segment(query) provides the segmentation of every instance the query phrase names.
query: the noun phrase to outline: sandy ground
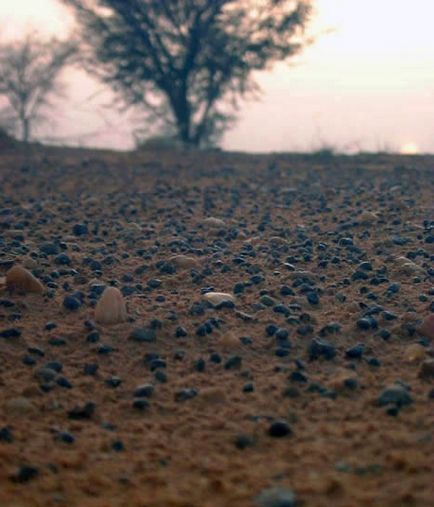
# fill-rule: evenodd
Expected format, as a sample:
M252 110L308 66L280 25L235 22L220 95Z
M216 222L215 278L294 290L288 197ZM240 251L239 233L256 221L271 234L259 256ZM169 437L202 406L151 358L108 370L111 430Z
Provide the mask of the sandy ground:
M293 155L257 156L217 153L147 152L131 154L35 148L26 152L18 148L0 153L0 506L5 507L279 507L432 506L434 501L434 379L432 335L418 326L434 311L433 223L434 158L385 156L331 157ZM125 296L129 321L111 326L94 323L94 307L105 286L117 286ZM23 265L43 283L44 294L27 294L7 290L4 277L12 265ZM229 293L222 305L207 304L204 294L211 292ZM172 259L177 254L189 257L185 269Z

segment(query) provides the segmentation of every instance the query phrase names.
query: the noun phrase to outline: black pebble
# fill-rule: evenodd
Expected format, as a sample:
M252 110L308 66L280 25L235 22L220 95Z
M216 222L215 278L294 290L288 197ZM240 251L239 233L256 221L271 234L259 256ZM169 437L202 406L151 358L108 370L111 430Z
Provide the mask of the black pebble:
M81 306L81 302L76 298L72 296L69 295L64 297L63 304L64 308L65 308L72 311L78 310Z
M288 435L291 434L291 429L289 425L286 421L280 420L276 421L274 421L270 426L268 430L268 434L273 437L283 437Z
M14 482L23 483L27 482L37 477L39 473L39 471L36 467L28 465L24 465L19 468L17 473L12 479Z

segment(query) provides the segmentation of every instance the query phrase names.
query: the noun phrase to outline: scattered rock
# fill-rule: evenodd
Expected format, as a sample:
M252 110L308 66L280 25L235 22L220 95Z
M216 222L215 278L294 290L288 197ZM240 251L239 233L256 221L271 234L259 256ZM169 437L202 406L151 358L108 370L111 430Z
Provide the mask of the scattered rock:
M221 219L213 217L208 217L203 220L203 225L204 225L211 228L217 229L226 227L226 223Z
M257 496L254 499L255 504L259 507L296 507L297 504L295 494L289 489L281 487L272 487L274 488L265 489Z
M400 407L408 405L412 403L413 399L409 391L402 386L397 384L395 384L387 387L381 392L377 402L379 406L395 405L400 408Z
M190 256L182 255L177 255L169 258L169 262L173 263L177 268L182 269L198 269L200 266L199 260L195 258Z
M95 321L100 324L112 325L124 322L127 320L127 312L124 298L120 290L115 287L107 287L103 293L95 308Z
M422 379L425 380L429 380L434 379L434 359L427 359L421 364L418 376Z
M434 313L432 313L425 318L422 323L417 329L418 332L424 336L432 340L434 340Z
M134 341L139 342L148 342L146 343L155 342L156 340L156 333L155 329L154 329L148 327L144 328L138 328L133 330L130 335L129 338Z
M38 293L40 294L44 292L44 288L40 281L33 276L28 270L23 267L19 266L13 266L6 274L6 285L9 291L13 292L26 293Z
M268 430L268 434L273 437L277 437L278 438L286 436L291 434L292 433L291 429L289 425L286 421L281 420L277 420L277 421L272 422Z
M408 346L407 346L404 352L403 356L404 360L408 363L418 363L426 357L426 349L421 344L414 343Z
M6 402L5 407L7 413L14 416L28 416L36 411L34 404L28 399L24 397L18 397L10 399Z
M214 292L209 292L203 295L203 299L208 302L215 307L226 303L230 303L235 304L236 300L234 296L233 295L228 293Z

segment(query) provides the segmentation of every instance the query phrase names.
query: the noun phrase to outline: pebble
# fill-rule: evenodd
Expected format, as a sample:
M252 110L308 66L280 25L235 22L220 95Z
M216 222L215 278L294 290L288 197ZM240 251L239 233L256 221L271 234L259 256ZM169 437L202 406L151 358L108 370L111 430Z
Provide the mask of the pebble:
M63 301L63 307L68 310L74 311L78 310L81 306L81 303L79 299L70 295L66 296Z
M35 479L39 474L39 469L36 467L29 465L23 465L21 466L20 466L17 472L12 478L13 482L24 483L28 482L31 480Z
M144 398L140 398L133 400L132 405L133 409L140 411L143 411L149 408L150 407L150 403Z
M328 360L333 359L336 355L336 349L334 345L324 339L314 338L309 345L308 350L310 360L318 359L322 357Z
M80 236L88 234L88 228L86 224L79 223L74 225L72 231L75 236Z
M277 420L277 421L272 422L268 430L268 434L273 437L277 437L278 438L286 436L292 433L291 429L289 425L286 421L281 420Z
M96 404L92 402L87 402L87 403L73 407L68 413L68 418L75 420L86 420L91 419L94 413L96 408Z
M242 358L238 355L233 355L235 356L230 356L226 361L223 367L227 370L235 369L239 369L241 366L242 362Z
M127 312L124 298L120 290L115 287L107 287L104 291L95 308L95 321L100 324L108 325L112 325L124 322L127 320Z
M395 384L387 387L381 392L378 398L377 402L379 406L395 405L400 408L400 407L408 405L412 403L413 399L409 391L402 386L397 384Z
M214 217L207 217L202 222L204 226L211 228L218 229L226 227L226 223L221 219Z
M129 336L129 339L134 340L132 341L147 343L155 342L156 340L156 333L155 329L152 329L148 327L144 328L138 328L133 330Z
M424 336L432 340L434 340L434 312L426 317L425 318L422 323L417 329L418 332Z
M253 446L255 442L254 438L249 435L243 434L239 434L235 436L234 440L234 444L237 449L242 450Z
M51 368L47 367L41 367L43 368L38 368L34 373L34 378L38 380L39 382L43 383L49 382L55 379L57 375L57 371Z
M434 379L434 359L427 359L421 364L418 375L422 380L430 380Z
M365 347L364 344L360 343L348 349L347 349L345 353L346 358L351 359L361 359L363 355Z
M16 338L20 337L22 333L19 329L15 328L10 328L0 331L0 337L3 338Z
M148 398L152 396L154 392L155 387L151 384L145 384L138 386L134 391L133 396L137 398L141 398L143 397Z
M292 490L286 488L280 487L274 487L265 489L258 495L254 498L254 502L257 507L296 507L297 504L296 497Z
M59 441L68 444L72 444L75 442L75 438L71 433L64 431L58 432L55 439Z
M0 442L8 443L12 443L14 440L14 438L11 430L9 427L5 426L0 428Z
M13 292L15 291L25 293L43 293L44 288L40 281L33 276L28 270L23 267L19 266L13 266L6 274L6 285L9 291Z
M185 388L175 393L174 398L177 402L189 400L197 396L198 392L196 389L192 388Z
M410 363L418 363L424 359L426 355L426 348L421 345L417 343L412 344L407 346L404 351L403 356L405 362Z
M85 375L90 375L92 376L96 374L99 368L99 365L96 363L87 363L89 364L85 364L83 370Z
M8 414L16 416L27 416L35 412L36 409L32 402L27 398L23 397L17 397L9 400L5 403L5 408Z
M169 262L174 264L177 268L182 269L198 269L200 266L199 260L193 257L184 255L175 255L177 256L173 256L168 259Z
M215 292L208 292L202 296L204 300L208 302L213 306L215 307L226 303L231 303L235 304L237 302L236 301L235 297L231 294L227 293Z

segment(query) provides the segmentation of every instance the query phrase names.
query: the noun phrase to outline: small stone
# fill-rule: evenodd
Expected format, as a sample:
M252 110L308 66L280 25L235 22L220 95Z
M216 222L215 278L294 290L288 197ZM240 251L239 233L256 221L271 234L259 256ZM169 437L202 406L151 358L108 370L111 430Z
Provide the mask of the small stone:
M83 370L85 375L92 375L90 376L96 375L97 372L99 368L99 365L96 363L88 363L84 365L84 369Z
M434 359L427 359L421 364L418 376L422 379L425 380L429 380L434 379Z
M148 398L152 396L154 392L154 386L151 384L143 384L145 385L138 386L134 391L133 395L137 398L144 398L142 397Z
M148 328L137 328L130 333L129 339L139 342L143 342L148 343L157 341L156 340L156 332L154 329Z
M64 431L60 431L56 436L56 440L57 440L64 443L71 444L75 442L75 438L71 433Z
M88 402L83 405L78 405L68 412L68 418L76 420L84 420L89 419L93 416L96 406L94 402Z
M277 437L278 438L286 436L292 433L291 429L289 425L286 421L280 420L276 421L274 421L270 426L268 430L268 434L273 437Z
M414 343L406 347L403 354L404 360L408 363L417 363L423 360L426 356L426 348L421 345L417 343Z
M378 220L378 217L376 213L369 211L363 211L359 216L358 218L361 224L368 225L370 225L374 223Z
M323 357L328 360L333 359L336 355L336 347L332 344L324 339L314 338L311 342L308 348L309 357L311 360L320 359L318 358Z
M168 259L169 262L174 264L177 268L181 269L198 269L200 266L199 260L195 258L190 256L182 255L175 255L177 256L173 256Z
M185 401L191 399L197 396L198 392L196 389L192 388L185 388L175 393L174 398L176 402Z
M34 378L38 380L40 383L44 383L49 382L55 379L57 375L57 371L53 369L48 367L41 367L43 368L38 368L34 373Z
M224 368L227 370L234 369L238 369L241 367L242 359L240 356L237 355L231 356L225 361Z
M19 329L15 328L10 328L0 331L0 337L3 338L17 338L21 336L21 332Z
M80 224L82 223L78 224L75 224L72 231L75 236L80 236L88 234L88 228L86 224Z
M361 359L363 355L365 347L364 344L360 343L348 349L347 349L345 353L346 358L351 359Z
M81 306L81 303L78 298L76 298L70 295L69 295L64 298L63 303L63 307L68 310L74 311L78 310Z
M432 340L434 340L434 313L432 313L425 318L422 323L417 329L418 332L424 336Z
M212 305L214 306L218 306L222 304L223 303L231 303L235 304L236 300L234 296L233 295L228 293L213 292L209 292L203 295L203 299L208 302Z
M399 407L411 404L414 401L408 390L398 384L394 384L385 388L381 393L377 401L379 406L395 405Z
M36 467L28 465L22 465L18 470L16 474L12 478L13 482L23 483L27 482L35 478L39 475L39 471Z
M213 217L208 217L204 219L202 223L206 226L210 228L217 229L226 227L226 223L221 219Z
M6 285L9 291L13 292L32 293L43 293L44 288L40 281L33 276L28 270L20 266L13 266L6 274Z
M137 398L139 399L135 399L132 404L133 409L140 411L143 411L149 408L150 407L150 403L144 398Z
M109 387L115 388L119 387L122 383L122 379L116 376L112 376L105 380L105 384Z
M6 402L5 407L7 412L12 415L19 416L26 416L30 414L35 412L35 407L31 401L27 398L23 397L17 397L11 399Z
M14 440L12 432L9 427L5 426L5 427L0 428L0 442L12 443Z
M234 444L237 449L242 450L243 450L254 445L254 438L248 435L244 434L239 434L235 436L234 440Z
M274 488L265 489L257 496L254 499L255 504L259 507L296 507L297 504L295 494L290 490L285 488L279 487L272 487Z
M95 321L100 324L111 325L121 323L127 321L127 314L125 300L120 290L115 287L107 287L103 293L95 308Z

